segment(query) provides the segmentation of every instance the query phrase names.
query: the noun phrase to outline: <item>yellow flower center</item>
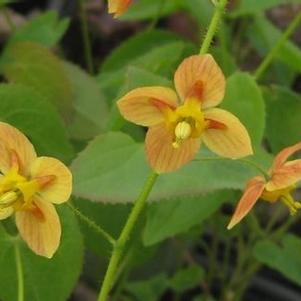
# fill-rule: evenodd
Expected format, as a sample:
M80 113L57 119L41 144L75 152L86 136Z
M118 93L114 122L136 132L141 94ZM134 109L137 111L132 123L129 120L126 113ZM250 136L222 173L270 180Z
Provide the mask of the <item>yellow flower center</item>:
M301 207L301 203L294 200L291 194L294 189L295 191L295 187L294 185L285 188L273 191L269 191L265 190L262 194L261 198L266 201L274 203L275 202L279 200L280 200L287 206L289 210L291 215L293 215L297 213L298 209L300 209Z
M0 209L3 208L12 207L16 210L21 210L32 209L32 196L40 190L40 186L38 180L29 180L23 176L18 173L18 168L14 166L7 174L0 178Z
M206 127L207 123L201 110L201 106L199 101L193 98L190 98L185 101L183 105L179 106L176 110L171 110L169 107L165 112L165 120L167 128L173 133L174 137L172 144L174 148L179 148L186 139L192 138L196 138L200 137L203 131Z

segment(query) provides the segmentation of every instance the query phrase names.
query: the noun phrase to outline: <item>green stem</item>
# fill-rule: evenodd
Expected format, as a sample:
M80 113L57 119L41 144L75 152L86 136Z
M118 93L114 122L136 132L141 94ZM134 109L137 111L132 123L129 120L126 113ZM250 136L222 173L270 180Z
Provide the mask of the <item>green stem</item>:
M301 21L301 13L300 11L292 21L286 30L281 36L277 42L267 55L265 58L256 70L254 75L257 81L262 75L263 75L272 62L274 58L277 54L283 45L295 31Z
M135 204L117 241L114 247L104 279L98 298L98 301L106 301L111 289L114 282L116 272L118 268L119 262L122 256L126 246L126 244L129 239L131 235L135 225L145 206L148 197L159 174L152 172L147 179L141 192Z
M249 219L248 219L250 227L251 228L253 232L257 234L256 237L263 238L265 237L265 233L263 229L262 229L258 220L253 210L249 214Z
M215 11L210 24L206 35L201 46L200 51L200 55L202 55L208 52L214 36L218 28L218 26L225 10L228 0L220 0L215 6Z
M24 301L24 285L23 272L22 261L18 243L16 240L15 245L15 253L16 265L18 284L18 301Z
M81 28L83 41L84 45L84 49L85 59L88 70L90 74L93 74L94 70L93 65L92 53L91 44L88 26L87 20L87 16L86 11L84 5L85 0L78 0L80 12L81 22Z
M116 242L116 241L112 236L99 226L93 221L82 213L79 209L75 207L69 202L67 204L72 211L83 221L90 227L107 240L114 246Z

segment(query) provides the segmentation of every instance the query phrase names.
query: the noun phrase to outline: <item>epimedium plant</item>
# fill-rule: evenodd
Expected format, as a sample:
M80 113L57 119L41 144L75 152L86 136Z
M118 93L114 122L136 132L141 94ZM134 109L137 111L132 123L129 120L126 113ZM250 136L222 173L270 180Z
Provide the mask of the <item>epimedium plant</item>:
M241 300L252 278L265 265L279 272L296 284L301 285L301 264L297 250L301 244L297 235L289 234L290 226L298 220L297 212L299 208L297 183L301 176L301 160L290 158L300 150L300 95L292 89L293 81L301 68L301 51L289 39L301 21L301 12L297 14L282 34L261 12L286 1L267 1L258 4L245 0L227 12L227 0L150 1L108 0L108 11L116 18L127 21L150 21L149 27L125 41L106 58L96 75L90 38L85 1L78 1L87 71L65 60L54 50L70 25L69 19L59 19L56 12L46 12L19 28L15 26L4 1L1 10L11 28L11 34L0 57L0 72L7 81L0 85L0 150L1 154L0 205L1 230L0 245L0 298L4 300L67 300L83 270L84 245L89 258L93 252L93 264L86 263L88 274L99 261L99 268L94 278L98 301L113 300L182 300ZM200 28L208 28L201 40L200 47L167 31L155 29L159 19L180 10L194 18ZM249 47L263 57L253 74L237 71L250 54ZM275 204L281 201L290 209L281 206L254 206L259 199ZM236 21L245 29L234 35ZM130 122L149 128L146 134L142 127L133 126ZM246 37L250 45L243 50ZM247 185L239 202L240 192Z

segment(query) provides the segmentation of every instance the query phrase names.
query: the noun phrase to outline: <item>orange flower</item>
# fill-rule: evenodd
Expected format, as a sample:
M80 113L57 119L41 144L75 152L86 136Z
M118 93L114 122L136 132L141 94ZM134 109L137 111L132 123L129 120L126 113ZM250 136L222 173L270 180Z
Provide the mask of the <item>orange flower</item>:
M110 14L114 14L114 18L120 17L128 8L131 5L132 1L133 0L109 0L108 3L108 10Z
M235 116L224 110L214 107L221 103L225 92L225 77L211 55L207 54L202 56L194 55L184 60L177 69L174 79L176 90L181 101L179 101L176 93L170 88L154 86L134 89L119 100L117 104L121 113L126 119L139 125L150 127L146 136L146 154L152 168L159 173L175 171L194 158L200 147L202 141L214 152L222 156L234 159L253 154L250 140L247 130Z
M66 166L58 160L50 157L37 157L36 153L33 146L29 141L20 131L6 123L0 122L0 170L2 175L0 177L0 220L4 219L15 213L16 217L16 224L22 238L26 241L28 245L36 254L51 258L58 247L60 242L61 230L60 220L53 204L60 204L67 201L70 197L72 186L72 175Z
M247 184L247 186L243 195L239 202L234 214L228 226L228 230L232 228L244 218L260 198L263 200L273 203L280 200L288 207L291 214L295 214L301 207L301 203L295 201L291 195L292 191L295 190L295 184L301 180L301 160L287 161L288 157L301 149L301 143L286 148L277 155L275 159L272 167L269 172L270 178L267 182L263 177L258 176L250 180Z

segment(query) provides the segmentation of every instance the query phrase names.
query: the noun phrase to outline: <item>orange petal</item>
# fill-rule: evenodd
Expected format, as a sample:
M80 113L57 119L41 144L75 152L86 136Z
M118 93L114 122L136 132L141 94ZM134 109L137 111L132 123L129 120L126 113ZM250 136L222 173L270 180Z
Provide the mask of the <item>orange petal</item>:
M60 243L61 231L61 227L59 218L57 213L53 205L44 201L35 198L34 203L36 208L32 210L22 211L16 211L16 223L20 234L22 238L28 245L30 249L37 254L44 257L51 258L58 248Z
M132 2L132 0L109 0L108 3L108 10L110 14L114 14L114 18L121 16L128 8Z
M31 167L31 177L37 179L42 187L40 191L39 190L39 195L45 200L52 203L59 204L67 201L71 195L72 189L72 175L69 169L60 161L54 158L48 157L38 157L33 163Z
M6 123L0 122L0 169L2 173L7 173L11 166L12 161L11 161L13 153L17 155L19 162L20 168L20 172L24 175L28 175L28 168L33 161L37 157L33 146L29 140L28 140L24 134L14 127Z
M261 177L255 177L248 182L244 193L237 206L233 216L227 228L230 229L232 228L238 223L248 214L255 204L260 197L265 187L265 180Z
M176 89L182 101L188 98L196 98L202 102L202 108L209 108L218 105L224 97L225 89L225 80L224 75L212 56L209 54L201 56L197 54L186 59L181 63L176 72L174 78Z
M143 126L152 126L163 122L164 118L164 110L172 109L173 111L177 106L177 96L175 92L171 89L163 87L148 87L138 88L131 91L119 100L117 103L120 112L124 118L130 121Z
M3 220L7 218L12 215L14 211L12 207L8 207L6 208L0 209L0 220Z
M221 156L229 158L235 159L247 156L253 154L250 137L246 129L243 125L239 120L239 119L229 112L221 109L211 109L204 112L205 120L209 121L209 128L208 128L203 132L202 137L203 140L210 150L216 153ZM214 125L210 127L210 124Z
M299 181L301 180L301 159L297 160L290 161L281 166L274 170L271 176L271 180L267 183L267 187L265 188L269 191L272 191L285 188L291 186L295 184Z
M279 167L292 155L296 152L301 150L301 142L286 148L279 152L275 158L271 171L272 172Z
M173 134L166 128L165 124L160 124L149 129L146 136L145 148L148 160L151 166L156 172L161 173L171 172L178 169L193 159L200 147L200 139L188 139L182 143L182 145L177 149L172 146L173 140Z

